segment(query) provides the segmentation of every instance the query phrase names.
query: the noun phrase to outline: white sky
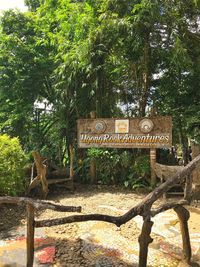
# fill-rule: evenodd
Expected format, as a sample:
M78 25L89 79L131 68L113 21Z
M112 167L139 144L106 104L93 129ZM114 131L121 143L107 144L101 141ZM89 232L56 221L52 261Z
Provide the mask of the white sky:
M7 10L13 8L17 8L23 11L27 10L27 7L25 7L24 2L24 0L0 0L0 11L5 10Z

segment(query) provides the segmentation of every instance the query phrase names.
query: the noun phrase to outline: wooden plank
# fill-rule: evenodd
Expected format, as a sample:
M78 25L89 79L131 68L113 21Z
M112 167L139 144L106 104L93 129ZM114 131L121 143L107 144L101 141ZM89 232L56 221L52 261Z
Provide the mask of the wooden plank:
M51 179L47 180L48 185L52 184L61 183L69 181L73 181L72 180L71 178L64 178L60 179Z
M183 196L184 194L184 192L167 192L165 193L167 197L169 195L176 196Z
M164 148L162 147L168 148L172 146L172 118L170 117L156 116L158 117L138 118L123 119L111 118L83 119L77 120L78 136L78 145L80 148L99 147L122 148Z

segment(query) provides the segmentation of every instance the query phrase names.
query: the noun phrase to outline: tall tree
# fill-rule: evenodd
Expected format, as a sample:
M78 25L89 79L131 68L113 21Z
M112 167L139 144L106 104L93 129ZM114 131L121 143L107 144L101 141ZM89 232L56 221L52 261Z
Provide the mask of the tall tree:
M26 0L30 12L21 13L16 11L6 12L1 19L0 62L0 70L1 74L0 87L1 104L0 109L0 119L1 131L6 131L18 136L27 144L27 136L40 136L39 149L46 149L50 147L55 156L58 150L61 163L76 135L76 119L80 117L88 117L91 110L96 110L97 116L104 117L124 115L129 116L146 116L150 107L155 106L160 114L170 114L174 116L175 136L179 136L184 149L187 144L187 136L197 137L199 129L199 107L198 103L200 75L199 44L199 1L162 0L84 0L80 1L62 0ZM49 103L50 110L35 109L34 102ZM38 138L31 138L30 147L35 145Z

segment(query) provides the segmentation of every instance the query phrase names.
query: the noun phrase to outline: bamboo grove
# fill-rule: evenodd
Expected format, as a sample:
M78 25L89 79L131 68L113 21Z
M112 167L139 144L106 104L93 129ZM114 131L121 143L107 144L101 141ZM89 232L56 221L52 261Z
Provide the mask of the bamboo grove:
M25 0L29 11L23 13L18 10L10 10L3 13L0 20L0 131L15 136L19 136L25 150L29 151L37 149L55 158L63 164L69 153L69 148L71 144L76 142L76 118L88 118L91 111L96 111L98 117L124 117L145 116L152 110L161 115L172 115L174 123L174 140L187 149L188 136L198 142L200 135L200 110L198 101L200 96L200 41L199 22L200 4L198 0L174 1L161 0L37 0Z

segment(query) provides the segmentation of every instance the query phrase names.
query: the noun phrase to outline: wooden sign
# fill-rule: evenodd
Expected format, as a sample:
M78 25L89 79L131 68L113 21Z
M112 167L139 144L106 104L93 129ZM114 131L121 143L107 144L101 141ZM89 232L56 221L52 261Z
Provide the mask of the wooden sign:
M120 148L170 148L172 145L172 118L159 116L159 117L132 118L128 119L123 119L111 118L107 119L103 118L93 119L82 119L78 120L77 124L78 128L78 146L81 148L97 147Z

